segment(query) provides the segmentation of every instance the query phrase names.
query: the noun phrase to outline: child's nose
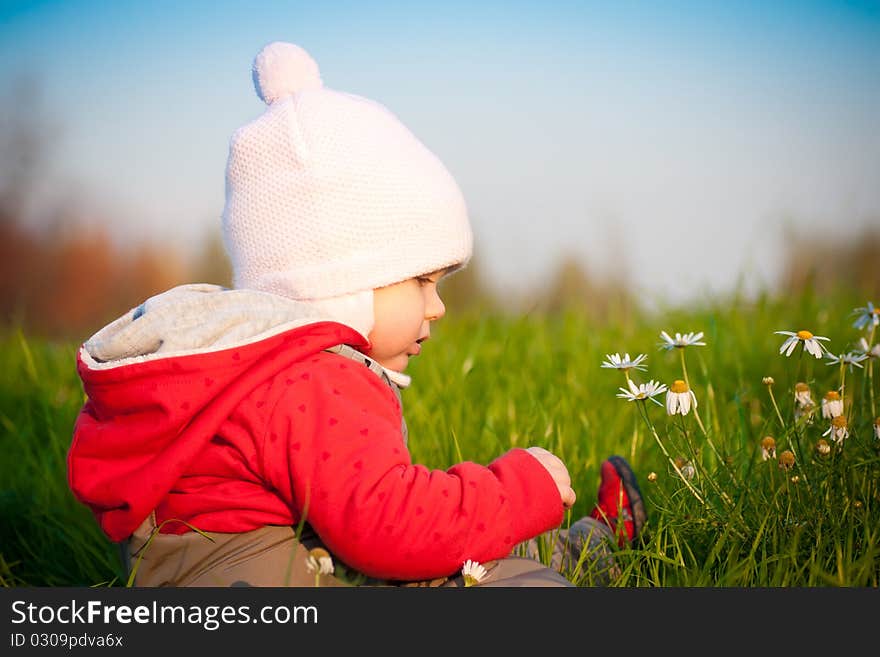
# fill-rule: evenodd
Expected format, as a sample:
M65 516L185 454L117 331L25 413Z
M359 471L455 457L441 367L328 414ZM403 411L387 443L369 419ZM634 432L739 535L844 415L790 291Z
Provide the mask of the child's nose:
M426 305L426 319L430 321L434 321L442 318L445 314L445 306L435 288L431 293L429 297L429 301Z

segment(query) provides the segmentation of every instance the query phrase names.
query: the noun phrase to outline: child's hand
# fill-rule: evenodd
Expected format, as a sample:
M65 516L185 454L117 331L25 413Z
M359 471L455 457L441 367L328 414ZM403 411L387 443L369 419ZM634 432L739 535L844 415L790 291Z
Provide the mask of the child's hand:
M525 449L542 464L549 473L557 485L564 508L571 508L574 504L577 496L571 486L570 476L564 462L546 449L539 447L530 447Z

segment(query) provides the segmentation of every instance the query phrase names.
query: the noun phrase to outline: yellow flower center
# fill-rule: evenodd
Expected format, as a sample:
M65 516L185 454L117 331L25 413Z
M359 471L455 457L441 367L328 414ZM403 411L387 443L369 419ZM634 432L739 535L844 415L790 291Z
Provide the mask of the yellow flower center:
M318 547L309 550L309 555L313 557L317 560L324 558L330 557L330 554L325 549Z
M780 467L788 468L794 465L795 459L794 454L789 450L785 450L779 457L779 463Z
M840 400L840 395L838 392L834 391L830 391L825 395L825 399L829 401L835 401Z
M802 382L798 382L795 387L796 392L805 392L809 391L809 387L806 383Z
M874 308L872 312L876 315L880 315L880 307L876 307L878 308Z
M761 444L763 449L770 449L775 448L776 444L774 438L770 436L765 436L762 440Z
M814 338L813 334L809 331L805 330L801 330L796 333L797 337L801 340L808 340Z
M880 426L880 417L877 417L875 420L874 424Z
M685 381L681 380L675 380L670 387L670 391L674 393L684 393L688 392L689 388Z
M843 428L847 426L847 422L846 417L842 415L833 418L831 422L832 426L838 429Z

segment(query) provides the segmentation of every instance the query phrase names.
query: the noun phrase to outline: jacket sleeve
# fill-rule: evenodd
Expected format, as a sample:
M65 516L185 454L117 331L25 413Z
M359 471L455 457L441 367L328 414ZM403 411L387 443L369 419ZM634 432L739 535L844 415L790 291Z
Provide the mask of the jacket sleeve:
M468 558L482 562L507 556L516 544L562 523L563 508L556 484L543 466L523 449L512 449L486 466L464 461L444 471L413 464L402 438L400 405L393 392L368 369L334 360L288 380L293 382L281 397L269 421L263 447L264 477L300 519L304 517L331 551L346 564L371 577L400 580L424 579L453 574Z

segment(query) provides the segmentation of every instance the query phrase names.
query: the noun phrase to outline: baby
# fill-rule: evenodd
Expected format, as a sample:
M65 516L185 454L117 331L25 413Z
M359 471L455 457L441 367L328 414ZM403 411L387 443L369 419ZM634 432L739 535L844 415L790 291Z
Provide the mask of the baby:
M607 540L630 543L644 525L644 508L632 470L620 456L604 462L598 504L591 514L554 535L553 569L537 562L537 536L559 527L575 496L565 463L542 447L514 448L485 465L463 461L443 471L411 463L400 393L411 382L404 370L430 337L431 324L446 314L437 283L468 264L472 251L472 234L463 194L446 168L386 107L367 99L325 88L316 63L300 46L275 42L265 47L254 60L253 79L267 111L232 135L227 168L223 236L234 270L233 290L206 284L182 285L151 298L94 334L80 349L76 364L88 398L77 420L68 459L70 487L78 499L91 508L107 537L119 543L132 581L138 586L298 586L315 584L315 548L326 550L317 584L401 584L462 585L461 566L470 559L484 564L483 586L571 586L558 570L589 554L608 561Z

